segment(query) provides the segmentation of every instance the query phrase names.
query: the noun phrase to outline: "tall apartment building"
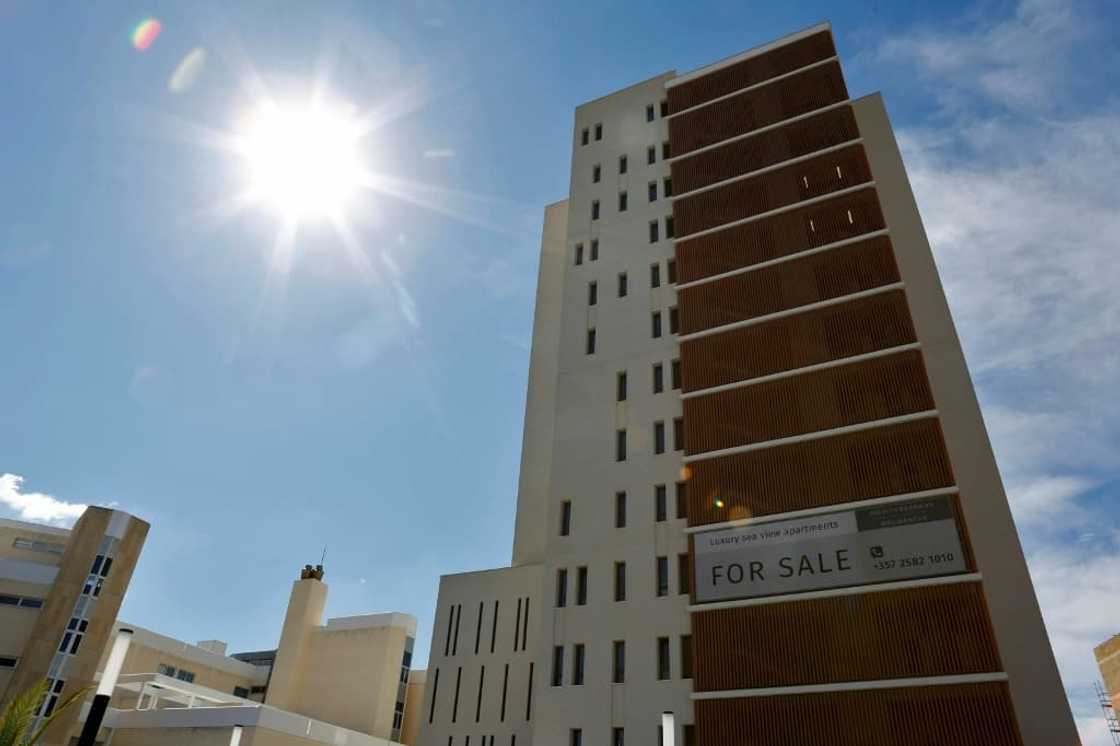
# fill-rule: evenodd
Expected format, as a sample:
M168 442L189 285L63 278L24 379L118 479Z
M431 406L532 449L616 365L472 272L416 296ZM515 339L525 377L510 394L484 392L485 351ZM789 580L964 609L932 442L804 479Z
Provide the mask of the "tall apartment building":
M576 108L569 198L545 210L512 567L441 578L423 713L422 746L578 746L664 743L663 722L685 746L756 744L1076 744L1077 736L955 329L882 100L877 94L851 100L827 23L684 75L667 73Z

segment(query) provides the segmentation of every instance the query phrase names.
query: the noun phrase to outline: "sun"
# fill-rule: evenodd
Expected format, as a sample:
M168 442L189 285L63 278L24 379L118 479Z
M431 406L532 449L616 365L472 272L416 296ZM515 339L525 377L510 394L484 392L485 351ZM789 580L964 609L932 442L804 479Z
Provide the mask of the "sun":
M237 150L244 160L249 201L260 204L276 212L286 221L301 221L332 218L342 215L362 184L363 175L366 171L361 144L363 129L349 106L322 102L284 103L270 101L261 104L246 116L236 136Z

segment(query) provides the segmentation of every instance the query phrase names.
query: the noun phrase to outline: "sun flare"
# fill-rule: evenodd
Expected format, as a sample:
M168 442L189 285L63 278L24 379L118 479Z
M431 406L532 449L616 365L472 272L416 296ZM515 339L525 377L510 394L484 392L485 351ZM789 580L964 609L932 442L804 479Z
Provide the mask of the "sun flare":
M261 105L246 117L238 134L238 150L245 162L250 200L276 211L283 219L296 221L329 218L342 214L361 185L365 166L361 147L362 129L357 119L343 106L330 106L324 103L286 104L270 102Z

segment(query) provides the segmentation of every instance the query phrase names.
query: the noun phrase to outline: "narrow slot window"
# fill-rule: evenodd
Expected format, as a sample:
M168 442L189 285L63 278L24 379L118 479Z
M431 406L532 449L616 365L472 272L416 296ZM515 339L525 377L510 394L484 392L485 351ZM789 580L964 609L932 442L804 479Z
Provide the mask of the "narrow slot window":
M572 506L570 500L564 500L561 504L559 536L569 536L571 528L571 512Z
M567 570L563 568L557 569L556 590L556 607L561 608L566 607L567 595Z
M666 484L655 485L655 522L663 522L667 520L667 509Z
M665 453L666 445L665 437L666 435L665 423L662 421L656 421L654 424L654 454L661 454Z
M620 684L625 682L625 641L618 640L613 642L612 647L612 683Z
M625 528L627 519L626 510L627 492L621 491L615 493L615 528Z
M650 284L651 288L655 288L660 287L661 282L660 273L660 263L655 263L650 265Z
M588 592L588 569L585 565L577 569L576 588L576 605L582 606L587 604Z
M657 583L656 590L656 595L660 597L667 596L669 591L669 571L668 558L664 556L660 556L656 558L656 579Z
M628 393L627 378L627 374L625 371L617 372L616 387L616 400L619 402L623 402L627 400Z
M618 276L618 298L626 297L628 293L628 280L627 273L620 273Z
M626 562L615 562L614 569L614 602L622 602L626 600Z
M666 680L671 678L670 656L670 646L668 637L660 637L657 641L657 678L660 680Z

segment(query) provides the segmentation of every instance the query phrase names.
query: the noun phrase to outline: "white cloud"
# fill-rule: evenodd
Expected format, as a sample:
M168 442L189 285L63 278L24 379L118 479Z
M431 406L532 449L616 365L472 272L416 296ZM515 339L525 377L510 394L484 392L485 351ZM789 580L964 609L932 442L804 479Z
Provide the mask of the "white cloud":
M1084 55L1089 48L1101 59L1116 58L1115 42L1108 39L1090 1L1022 0L1009 18L984 19L985 4L961 20L959 30L916 29L884 40L870 57L907 77L907 89L937 103L936 111L917 126L901 126L897 134L979 393L1060 669L1086 746L1110 743L1090 683L1098 678L1092 648L1120 630L1120 601L1113 587L1120 567L1120 541L1113 512L1100 505L1099 491L1120 482L1120 398L1114 393L1120 376L1120 271L1115 236L1120 234L1120 111L1115 99L1079 94L1095 85L1107 91L1111 65L1094 66Z
M437 148L433 149L428 149L423 152L423 157L426 159L445 159L454 158L456 154L455 150L450 148Z
M3 472L0 476L0 503L15 511L18 518L23 520L69 526L80 517L87 507L83 504L66 502L48 494L22 491L23 476Z

